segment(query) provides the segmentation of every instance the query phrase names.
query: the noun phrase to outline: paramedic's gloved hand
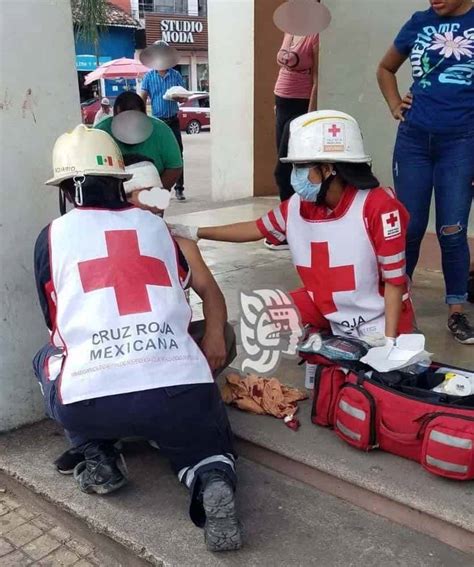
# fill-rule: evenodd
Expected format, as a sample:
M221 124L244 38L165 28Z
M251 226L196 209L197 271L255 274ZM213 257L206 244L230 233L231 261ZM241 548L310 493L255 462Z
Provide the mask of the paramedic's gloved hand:
M198 227L190 226L180 224L176 224L166 223L170 231L172 236L179 237L191 240L196 242L199 240L198 235Z
M389 345L393 347L396 343L396 339L392 337L387 337L380 333L376 333L362 337L362 340L372 347L383 347Z

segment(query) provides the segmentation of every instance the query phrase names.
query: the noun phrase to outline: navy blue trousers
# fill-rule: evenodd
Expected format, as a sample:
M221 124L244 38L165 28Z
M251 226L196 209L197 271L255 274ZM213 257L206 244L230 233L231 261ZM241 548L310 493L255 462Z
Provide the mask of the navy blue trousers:
M199 487L199 476L210 470L220 469L235 486L236 482L232 433L225 407L216 383L176 386L110 396L64 405L60 403L56 390L56 381L49 381L44 370L47 358L58 351L52 345L46 345L36 355L32 365L43 390L46 414L63 426L73 447L77 447L90 440L108 440L115 441L121 438L137 436L156 441L162 454L168 459L179 480L189 488L194 500ZM197 525L203 524L202 511L200 507L194 513L191 505L191 517Z

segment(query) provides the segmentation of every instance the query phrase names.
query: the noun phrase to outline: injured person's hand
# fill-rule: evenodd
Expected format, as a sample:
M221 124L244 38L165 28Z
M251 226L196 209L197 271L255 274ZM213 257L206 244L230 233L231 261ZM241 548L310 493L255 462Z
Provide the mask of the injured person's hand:
M166 223L173 237L179 237L191 240L196 242L199 240L198 235L198 227L184 225L182 224L178 224Z

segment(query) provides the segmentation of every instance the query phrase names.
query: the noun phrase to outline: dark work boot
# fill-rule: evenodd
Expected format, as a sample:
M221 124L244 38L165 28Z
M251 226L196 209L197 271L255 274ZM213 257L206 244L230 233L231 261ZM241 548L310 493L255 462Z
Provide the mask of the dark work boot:
M76 466L84 461L84 454L82 450L71 448L58 457L54 462L55 467L58 472L65 475L69 475L73 474Z
M84 453L85 460L81 463L77 465L74 471L74 477L78 483L81 490L87 493L107 494L119 489L128 482L126 471L125 463L121 454L114 446L112 442L100 441L90 442L82 446Z
M225 475L218 471L210 471L202 475L202 501L206 516L204 529L205 533L205 539L208 550L215 552L224 551L236 550L240 548L242 544L241 530L237 515L234 491L233 487Z

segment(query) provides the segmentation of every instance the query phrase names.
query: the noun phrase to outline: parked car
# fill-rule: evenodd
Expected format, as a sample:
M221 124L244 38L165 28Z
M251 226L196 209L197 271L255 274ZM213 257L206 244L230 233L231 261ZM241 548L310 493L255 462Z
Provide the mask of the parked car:
M100 99L93 98L85 101L86 102L81 103L82 122L87 125L92 125L96 114L100 108Z
M185 102L180 105L178 116L181 130L185 131L189 134L198 134L203 129L210 129L210 101L208 93L200 93L192 96Z

